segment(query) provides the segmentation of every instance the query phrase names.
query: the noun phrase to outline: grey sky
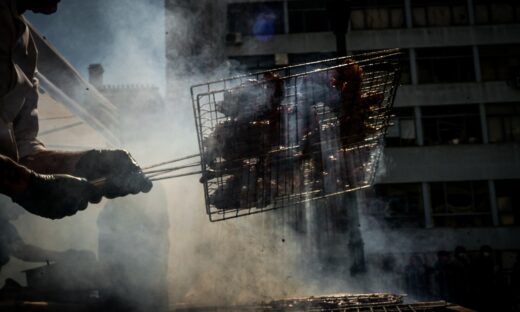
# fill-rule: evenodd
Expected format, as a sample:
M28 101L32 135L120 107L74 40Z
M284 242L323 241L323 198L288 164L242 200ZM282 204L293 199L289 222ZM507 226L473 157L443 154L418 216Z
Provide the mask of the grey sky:
M63 0L57 13L51 16L38 15L27 13L27 17L44 36L85 76L88 64L95 63L102 63L105 68L105 83L112 84L125 84L129 83L152 84L158 85L163 90L165 73L164 64L164 0Z

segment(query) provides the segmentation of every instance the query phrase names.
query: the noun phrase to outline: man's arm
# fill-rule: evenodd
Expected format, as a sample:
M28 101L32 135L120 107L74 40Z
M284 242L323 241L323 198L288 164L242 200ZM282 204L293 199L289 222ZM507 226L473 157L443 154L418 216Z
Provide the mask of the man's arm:
M105 183L98 185L100 191L106 198L113 198L150 191L152 184L142 173L141 169L129 153L123 150L90 150L82 152L68 152L42 151L26 157L21 160L21 163L34 170L39 173L48 174L56 174L54 173L68 174L86 179L90 181L101 179L105 179Z
M0 155L0 193L7 195L11 197L15 197L24 192L28 185L30 180L31 174L30 170L24 167L19 165L6 156Z
M86 152L70 152L46 150L42 150L20 159L20 163L36 172L43 174L63 174L76 175L76 168L78 162Z
M75 214L77 211L86 209L88 203L98 203L101 199L102 194L97 188L84 179L82 179L68 175L46 175L38 174L31 170L16 163L7 157L0 155L0 193L7 195L14 201L31 213L44 217L52 219L56 219Z
M21 164L40 174L66 174L84 178L90 181L105 178L106 182L100 189L101 193L108 198L124 196L141 192L148 192L152 187L152 183L141 174L141 169L128 152L121 150L94 150L79 152L70 152L46 150L43 145L37 138L39 128L37 107L38 97L35 91L27 97L26 102L14 123L15 135Z
M141 169L128 152L121 150L93 150L82 152L67 152L46 150L42 143L37 138L39 129L38 114L38 81L33 77L29 77L33 83L33 89L28 91L25 97L25 102L13 123L14 133L18 149L19 158L21 164L40 174L67 174L90 180L106 179L106 183L100 188L101 193L107 197L111 198L149 191L152 187L151 182L141 173ZM30 47L34 47L34 43L31 38ZM32 49L33 54L36 54L36 50Z

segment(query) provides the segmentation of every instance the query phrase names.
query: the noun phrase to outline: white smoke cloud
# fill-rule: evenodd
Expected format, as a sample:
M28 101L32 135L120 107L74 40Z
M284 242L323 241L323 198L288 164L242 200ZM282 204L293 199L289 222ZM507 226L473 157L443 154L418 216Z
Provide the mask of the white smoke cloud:
M292 210L279 211L211 224L205 212L204 194L197 176L164 182L168 205L163 208L152 202L142 207L142 215L158 221L167 210L170 225L169 232L162 233L170 240L168 283L171 303L184 302L202 304L236 304L292 296L313 295L334 292L378 290L380 283L370 283L365 279L356 280L347 276L325 275L326 270L317 258L318 250L325 246L316 246L312 236L319 230L313 221L320 212L318 207L308 206L304 208L306 216L306 234L294 232L283 220ZM131 83L153 84L159 86L165 95L167 87L169 96L161 120L157 122L161 125L160 131L154 132L146 142L129 142L127 147L141 164L149 164L198 152L189 87L195 83L229 75L229 66L224 62L212 72L197 71L190 75L172 75L166 87L165 32L185 32L196 17L181 16L165 29L163 1L111 0L96 3L96 19L102 26L103 45L94 44L99 50L91 56L81 54L82 72L88 63L102 63L105 68L105 82L110 84ZM26 215L16 223L26 241L48 248L64 250L69 248L98 250L98 217L106 202L73 217L59 221L49 221ZM81 35L71 36L66 42L73 47L89 46ZM53 28L73 27L70 20L48 18ZM209 43L198 52L202 58L216 54L214 45ZM148 131L157 125L141 123L126 131ZM139 230L127 223L129 238ZM369 237L371 244L384 244L381 238ZM149 278L145 268L140 274L144 279ZM80 32L88 26L84 25L74 30Z

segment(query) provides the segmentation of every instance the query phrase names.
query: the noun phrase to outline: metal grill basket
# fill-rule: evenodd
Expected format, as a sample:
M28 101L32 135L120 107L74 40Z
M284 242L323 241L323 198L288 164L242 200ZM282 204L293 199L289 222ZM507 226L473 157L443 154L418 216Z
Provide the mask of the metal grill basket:
M193 86L191 91L200 151L206 206L211 221L218 221L280 208L298 205L304 202L332 196L369 187L374 179L399 79L400 69L399 59L401 54L399 50L380 51L280 68L226 79Z

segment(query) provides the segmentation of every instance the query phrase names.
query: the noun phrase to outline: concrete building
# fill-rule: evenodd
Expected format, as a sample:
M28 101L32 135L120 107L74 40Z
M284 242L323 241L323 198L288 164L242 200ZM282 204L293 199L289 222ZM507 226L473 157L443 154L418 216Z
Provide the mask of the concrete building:
M91 64L88 69L89 71L89 82L109 101L116 107L118 119L118 132L119 138L124 147L131 150L136 149L146 149L143 145L153 140L162 129L164 118L160 117L164 114L165 104L163 98L159 91L158 87L151 85L111 85L103 83L103 78L104 70L102 64ZM161 142L155 142L157 145Z
M367 193L367 200L360 212L364 217L365 246L368 253L410 252L433 253L442 248L451 251L459 244L473 251L486 244L500 251L503 269L510 268L516 252L520 251L520 196L520 87L520 3L515 1L461 0L444 1L376 0L370 1L351 1L351 15L347 43L349 53L400 47L406 55L403 63L402 84L396 97L394 126L390 129L386 142L384 171L374 189ZM209 19L217 31L222 23L228 27L218 38L225 44L224 53L230 61L250 71L316 60L333 56L336 49L336 40L331 30L325 1L280 0L262 1L228 0L218 2L227 5L226 15L217 21ZM167 34L167 56L173 55L175 36ZM177 10L175 0L166 0L170 12ZM167 25L173 25L174 15L167 13ZM176 59L168 57L168 68L174 68ZM194 42L206 40L195 36Z

